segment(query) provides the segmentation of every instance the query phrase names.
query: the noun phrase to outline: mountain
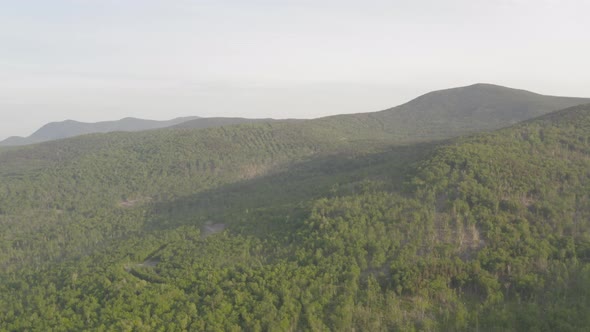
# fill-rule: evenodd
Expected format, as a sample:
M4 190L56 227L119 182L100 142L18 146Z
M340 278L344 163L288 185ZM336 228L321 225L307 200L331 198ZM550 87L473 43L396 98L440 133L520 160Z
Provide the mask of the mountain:
M14 146L25 145L66 138L87 134L96 133L105 133L118 131L131 132L156 129L169 127L188 128L203 128L252 122L267 121L271 119L222 118L181 117L165 121L160 121L131 118L126 118L115 121L108 121L93 123L86 123L70 120L46 124L30 136L25 138L21 137L10 137L0 143L0 146Z
M0 146L14 146L31 144L77 136L92 133L104 133L118 131L138 131L169 127L184 122L199 119L198 117L183 117L165 121L148 120L128 117L115 121L108 121L92 123L87 123L70 120L48 123L36 131L28 137L10 137L0 143Z
M416 141L425 141L456 136L487 130L499 129L516 123L554 111L590 102L590 98L559 97L542 95L523 90L514 89L490 84L475 84L469 86L436 91L428 93L399 106L378 112L334 116L321 119L322 125L334 128L347 128L348 132L355 133L361 130L372 132L377 136L388 137L407 142Z
M397 133L381 113L338 116L305 121L274 121L197 129L179 128L89 135L0 151L0 312L1 330L262 330L463 331L582 330L589 325L590 292L590 105L579 105L494 131L474 120L470 129L445 121L429 136ZM489 106L501 119L494 125L506 127L513 113L548 112L532 103L521 111L502 113L504 100ZM488 94L497 87L474 86L445 91L446 96L483 90ZM467 105L459 112L477 120L483 117ZM519 97L530 94L500 87L500 94L513 93ZM451 139L465 132L490 131ZM438 135L446 139L422 142ZM427 119L417 118L418 123L432 123ZM456 118L450 105L448 118ZM406 126L419 127L412 119Z
M488 84L476 84L474 85L431 92L399 106L379 112L339 115L322 118L307 122L310 126L324 130L341 132L341 139L355 139L361 136L373 139L385 138L394 139L399 142L411 142L447 138L480 131L497 129L556 110L590 102L590 98L579 98L547 96L525 91ZM94 133L104 133L118 131L138 131L168 127L194 129L274 120L270 119L216 118L185 117L166 121L159 121L128 118L119 120L94 123L84 123L70 120L47 124L27 138L12 137L0 142L0 146L18 146Z

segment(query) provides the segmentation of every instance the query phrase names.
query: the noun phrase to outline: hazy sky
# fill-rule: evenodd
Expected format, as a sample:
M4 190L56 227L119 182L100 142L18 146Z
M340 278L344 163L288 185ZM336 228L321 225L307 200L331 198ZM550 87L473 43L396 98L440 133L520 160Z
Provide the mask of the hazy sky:
M129 116L158 119L192 115L206 116L287 117L306 118L338 113L375 111L394 106L431 90L487 82L548 94L590 97L590 0L424 0L390 1L302 0L236 0L232 1L144 0L0 0L0 139L13 135L27 136L46 122L72 119L83 121L113 120Z

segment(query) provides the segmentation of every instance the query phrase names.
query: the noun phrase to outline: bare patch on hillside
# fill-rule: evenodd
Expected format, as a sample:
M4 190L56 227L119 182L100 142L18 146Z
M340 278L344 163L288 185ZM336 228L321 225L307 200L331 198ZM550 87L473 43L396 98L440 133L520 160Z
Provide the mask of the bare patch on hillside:
M223 223L212 223L210 220L209 222L201 227L201 237L204 238L214 234L219 233L226 229L227 225Z
M152 257L147 259L142 263L137 265L139 266L150 267L154 267L160 262L160 258L154 258Z
M249 164L251 165L247 165L243 166L242 170L240 173L241 179L246 180L251 179L267 173L272 168L272 164L258 164L260 165L253 164Z
M127 199L120 202L119 202L118 206L124 208L129 208L142 204L149 202L151 199L151 197L139 197L141 198Z

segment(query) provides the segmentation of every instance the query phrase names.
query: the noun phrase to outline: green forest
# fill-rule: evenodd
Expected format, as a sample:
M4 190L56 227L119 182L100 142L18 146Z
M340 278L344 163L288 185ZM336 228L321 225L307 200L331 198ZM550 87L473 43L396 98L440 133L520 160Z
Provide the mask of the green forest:
M590 105L582 105L534 118L503 129L455 138L439 128L435 134L398 137L392 130L341 120L261 122L202 129L180 128L131 133L93 134L35 145L0 149L0 331L517 331L585 331L590 322Z

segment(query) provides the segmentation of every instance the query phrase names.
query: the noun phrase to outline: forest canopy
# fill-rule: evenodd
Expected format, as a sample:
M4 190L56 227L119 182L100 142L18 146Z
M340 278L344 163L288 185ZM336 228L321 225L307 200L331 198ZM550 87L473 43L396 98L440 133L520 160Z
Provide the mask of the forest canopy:
M0 331L122 330L127 331L297 331L301 330L414 331L575 331L590 326L590 171L590 105L561 110L502 130L444 141L403 144L384 138L306 123L258 123L206 129L173 129L136 133L98 134L0 152Z

